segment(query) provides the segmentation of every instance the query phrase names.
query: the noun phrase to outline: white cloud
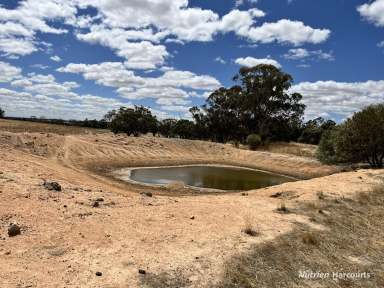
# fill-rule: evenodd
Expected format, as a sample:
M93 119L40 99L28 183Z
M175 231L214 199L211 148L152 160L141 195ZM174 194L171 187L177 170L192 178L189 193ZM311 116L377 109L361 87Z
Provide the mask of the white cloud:
M373 23L377 26L384 26L384 0L374 0L373 2L364 4L358 7L357 9L361 16Z
M50 57L51 60L57 62L61 62L62 60L59 56L55 55L55 56Z
M272 65L278 68L281 68L281 64L275 60L270 58L259 58L248 57L244 58L237 58L235 61L235 63L243 66L250 67L256 66L262 64L267 64Z
M215 89L221 85L219 81L212 77L207 75L197 75L188 71L180 71L167 67L163 67L163 74L158 77L144 77L138 76L132 71L128 70L126 66L119 62L107 62L93 65L81 64L74 64L72 63L58 69L59 72L82 74L86 80L92 80L101 85L107 86L115 88L117 93L122 97L132 100L148 99L149 98L154 99L163 111L174 111L164 107L173 107L179 109L176 111L187 111L191 102L190 98Z
M333 61L334 57L332 51L328 52L325 52L321 50L312 50L312 51L302 48L293 48L295 49L290 49L287 53L283 55L285 59L298 60L304 60L309 58L322 60L326 60Z
M377 46L377 47L382 48L384 48L384 41L382 41L378 43Z
M48 23L54 20L68 20L74 18L77 10L74 6L71 1L66 1L48 0L44 1L34 0L24 0L26 1L21 1L15 9L7 9L0 6L0 51L4 52L6 56L19 55L24 56L32 53L38 50L39 43L37 43L36 36L36 32L60 34L68 32L64 29L60 29L50 26Z
M238 7L242 5L244 5L245 2L249 2L249 3L254 5L255 4L259 1L257 0L236 0L235 2L235 6Z
M216 57L214 60L214 61L219 63L222 64L226 64L226 61L221 57Z
M306 114L309 119L324 114L335 114L343 118L350 116L354 112L359 110L368 105L378 103L382 103L384 98L384 80L379 81L353 82L320 81L314 82L305 82L294 85L291 89L292 91L301 93L303 96L303 102L307 105Z
M282 19L274 23L265 23L258 27L253 27L248 30L241 31L240 30L238 34L248 38L251 41L263 43L270 43L274 42L283 43L289 43L297 46L306 43L318 44L323 42L327 40L331 34L330 30L326 29L315 29L309 26L306 26L303 22L299 21L294 21L286 19Z
M0 61L0 82L8 82L18 78L21 76L21 69L17 67L10 65L9 63L3 62Z

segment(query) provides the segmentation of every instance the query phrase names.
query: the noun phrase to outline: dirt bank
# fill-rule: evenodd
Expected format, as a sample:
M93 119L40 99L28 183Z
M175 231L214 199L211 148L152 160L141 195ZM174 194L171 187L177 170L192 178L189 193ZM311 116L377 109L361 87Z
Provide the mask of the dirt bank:
M292 230L295 222L311 224L305 216L293 213L285 214L276 212L283 199L287 206L294 207L298 201L316 201L320 192L333 197L352 197L356 192L369 190L380 181L384 173L380 170L374 171L364 170L339 174L252 191L245 196L238 194L187 196L160 196L154 190L154 197L149 197L138 193L141 188L132 188L95 172L99 167L108 168L126 166L198 163L218 163L247 166L305 178L333 173L337 168L319 165L314 159L266 152L253 152L235 149L229 146L205 142L154 138L132 138L107 134L61 136L56 134L0 132L0 258L0 287L142 287L146 285L145 279L169 271L181 271L187 286L202 287L215 280L223 272L223 263L235 252L246 250L252 244L266 242ZM62 192L49 191L41 185L45 179L57 181L62 185ZM21 226L21 235L10 238L7 234L7 228L11 222ZM248 222L261 231L258 237L252 237L242 232ZM283 193L281 197L271 198L277 192ZM145 269L146 275L139 274L139 269ZM102 276L96 276L95 272L102 272Z

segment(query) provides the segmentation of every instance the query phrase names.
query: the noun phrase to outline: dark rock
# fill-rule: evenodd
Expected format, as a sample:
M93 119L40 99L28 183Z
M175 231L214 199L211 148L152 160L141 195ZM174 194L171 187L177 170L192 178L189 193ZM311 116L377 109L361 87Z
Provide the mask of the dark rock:
M95 201L92 206L92 207L96 208L100 206L99 202L97 201Z
M99 202L104 202L104 198L97 198L96 201Z
M146 274L146 271L142 269L140 269L138 270L139 274L144 274L142 275Z
M95 273L97 277L98 275L99 277L102 276L102 272L99 272L99 271Z
M9 237L13 237L21 234L21 231L20 227L16 224L11 224L8 229L8 233Z
M46 189L56 191L62 191L62 187L61 186L58 182L50 181L45 181L45 179L43 185Z
M152 192L142 192L141 195L149 197L153 197L153 196Z
M193 216L191 216L190 219L193 220L196 218Z

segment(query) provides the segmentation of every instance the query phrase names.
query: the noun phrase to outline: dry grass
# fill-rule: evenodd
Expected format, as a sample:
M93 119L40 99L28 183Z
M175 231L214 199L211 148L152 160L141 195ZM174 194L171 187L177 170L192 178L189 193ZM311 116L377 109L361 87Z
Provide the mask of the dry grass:
M244 223L244 227L242 231L244 233L250 236L255 237L261 235L259 227L254 224L254 222L250 216L249 218L249 216L245 218Z
M239 287L243 288L252 287L325 287L329 288L336 287L384 287L384 248L384 208L384 185L380 185L369 193L360 194L356 199L340 199L336 202L330 199L322 199L322 207L330 213L319 213L319 210L307 205L300 208L301 213L312 219L318 224L324 226L325 230L316 230L298 222L294 231L266 244L253 246L251 252L238 255L227 261L224 274L217 287ZM332 272L356 273L354 272L369 273L370 279L353 279L347 278L336 280L332 278ZM298 275L303 271L308 271L330 273L330 277L322 279L304 279Z
M269 152L285 154L298 156L303 157L315 158L316 151L317 147L316 145L305 144L301 143L289 142L291 143L281 142L275 142L277 143L272 143L265 147L263 149Z
M25 132L34 133L54 133L62 135L84 134L93 133L104 133L109 132L106 130L89 128L72 126L60 125L54 124L42 123L23 121L14 120L0 119L0 131L6 131L16 133L27 133Z

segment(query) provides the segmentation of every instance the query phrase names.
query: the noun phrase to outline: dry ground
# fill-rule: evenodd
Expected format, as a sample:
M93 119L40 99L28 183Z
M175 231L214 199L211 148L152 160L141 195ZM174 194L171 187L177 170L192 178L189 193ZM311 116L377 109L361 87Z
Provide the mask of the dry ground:
M319 199L353 199L360 192L369 192L382 181L384 170L363 170L342 173L248 192L216 195L188 195L188 191L162 190L152 189L153 198L138 194L146 189L126 184L108 177L108 170L115 167L183 163L218 163L239 165L264 169L303 178L333 174L339 170L335 167L324 166L310 158L267 152L252 152L214 143L145 137L135 138L92 133L73 135L57 135L40 129L40 133L22 133L0 132L0 287L211 287L215 285L229 287L269 287L268 281L255 282L253 269L259 265L254 259L264 259L264 275L282 275L272 273L284 267L289 276L280 276L290 284L276 287L332 287L323 281L307 282L299 281L295 272L308 266L297 266L285 259L301 258L295 249L286 254L284 248L272 256L275 262L268 262L268 253L262 258L257 249L288 239L295 248L293 238L300 224L317 232L335 228L322 219L314 221L313 216L302 207L320 205ZM373 204L358 212L362 220L356 230L360 236L367 226L369 233L384 233L374 229L375 222L368 221L372 209L379 205ZM330 219L338 220L340 207L357 209L351 200L342 200L339 208L323 208L332 212ZM64 187L62 192L47 191L42 185L44 179L57 181ZM18 223L22 228L21 235L11 238L6 234L9 223ZM319 268L334 267L332 254L323 252ZM374 243L365 247L374 251L384 242L366 233L365 240ZM377 259L369 257L368 261L373 272L378 273ZM250 226L258 233L255 238L241 231ZM283 204L292 212L287 214L276 210ZM99 207L92 207L97 198L104 198ZM349 255L362 262L360 252L356 255L349 251ZM355 237L352 227L342 233ZM137 269L145 269L146 275L139 274ZM248 268L235 268L244 262ZM382 219L376 213L374 219ZM103 276L94 275L99 271ZM280 256L285 266L281 266Z

